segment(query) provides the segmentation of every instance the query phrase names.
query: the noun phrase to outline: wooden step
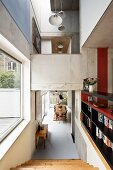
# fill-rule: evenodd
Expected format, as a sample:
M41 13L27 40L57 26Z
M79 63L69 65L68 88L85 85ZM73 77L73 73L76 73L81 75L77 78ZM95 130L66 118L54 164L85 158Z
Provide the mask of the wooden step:
M75 164L79 163L83 164L87 164L87 163L80 160L31 160L26 163L25 164L29 165L33 164L37 165L44 164L72 164L70 163Z
M74 169L79 170L79 169L82 170L100 170L98 168L90 167L86 166L88 167L82 166L82 167L78 165L79 166L67 165L56 165L52 166L46 166L32 167L25 167L15 168L11 170L76 170Z
M79 166L83 167L81 166L88 167L93 167L93 166L81 161L66 161L68 162L64 161L54 161L56 162L52 161L53 162L49 161L45 162L47 161L41 161L35 162L37 161L31 161L33 162L26 163L21 165L21 166L26 167L31 167L32 166L33 167L46 166L61 165L68 165Z
M61 166L57 167L56 166L52 167L47 167L43 169L41 168L16 168L12 170L100 170L97 168L83 167L77 167L69 166L71 167L66 166L60 167Z
M56 165L57 164L84 164L85 165L86 164L87 166L87 163L80 160L32 160L28 162L23 165L33 165L31 164L36 165L49 165L52 164L50 165L54 164Z
M20 168L20 167L27 168L32 168L30 167L35 168L42 168L42 169L56 166L57 167L61 166L60 167L66 166L70 167L68 166L79 167L94 167L92 165L84 164L86 165L82 164L60 164L56 165L50 164L48 165L24 165L17 167Z
M96 168L91 165L87 164L87 163L80 160L31 160L27 162L26 163L16 167L17 168L11 168L11 170L99 170L99 168Z

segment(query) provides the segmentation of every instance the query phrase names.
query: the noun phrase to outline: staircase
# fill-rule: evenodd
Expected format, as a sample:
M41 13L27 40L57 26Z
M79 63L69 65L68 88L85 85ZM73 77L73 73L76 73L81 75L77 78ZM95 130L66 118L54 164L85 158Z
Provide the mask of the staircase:
M81 160L31 160L21 165L16 167L17 168L12 168L9 170L99 170L99 168L96 168L91 165L88 165L90 164L84 162Z

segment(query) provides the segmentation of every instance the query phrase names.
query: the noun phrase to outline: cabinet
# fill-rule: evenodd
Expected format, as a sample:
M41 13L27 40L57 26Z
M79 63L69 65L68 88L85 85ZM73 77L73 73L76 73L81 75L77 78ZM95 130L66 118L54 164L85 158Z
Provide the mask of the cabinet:
M112 170L113 168L113 114L111 109L109 109L108 104L112 105L113 99L113 94L108 93L96 92L90 93L87 91L81 91L81 120L83 125L98 148L103 156L104 157L111 168ZM100 105L96 105L95 103L100 103Z

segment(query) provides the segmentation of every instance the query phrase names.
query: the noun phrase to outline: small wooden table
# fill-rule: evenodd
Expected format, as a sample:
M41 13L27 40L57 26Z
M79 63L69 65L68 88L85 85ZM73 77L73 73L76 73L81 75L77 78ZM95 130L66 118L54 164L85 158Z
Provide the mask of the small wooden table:
M39 137L40 139L40 137L44 139L44 150L45 148L45 142L47 138L48 132L48 124L43 124L42 127L43 125L43 129L39 131L39 130L36 131L35 136L35 145L37 150L37 137Z

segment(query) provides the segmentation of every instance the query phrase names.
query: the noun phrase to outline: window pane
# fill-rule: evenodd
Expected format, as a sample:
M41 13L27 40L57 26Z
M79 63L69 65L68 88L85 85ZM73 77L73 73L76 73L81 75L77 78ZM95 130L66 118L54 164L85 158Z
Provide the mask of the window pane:
M9 128L13 126L18 119L19 118L21 117L21 63L1 50L0 51L0 135L3 135Z

